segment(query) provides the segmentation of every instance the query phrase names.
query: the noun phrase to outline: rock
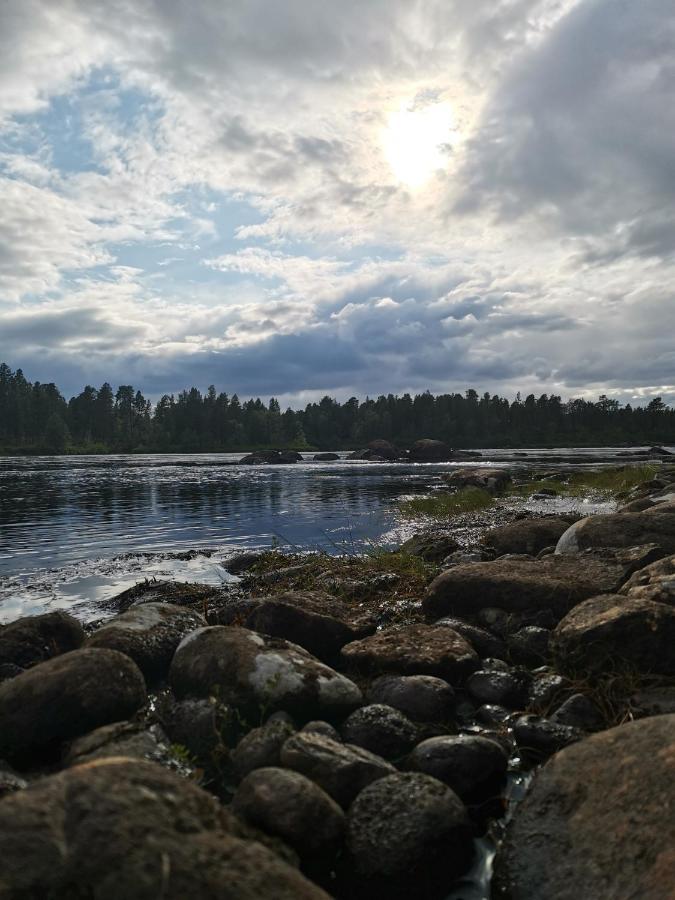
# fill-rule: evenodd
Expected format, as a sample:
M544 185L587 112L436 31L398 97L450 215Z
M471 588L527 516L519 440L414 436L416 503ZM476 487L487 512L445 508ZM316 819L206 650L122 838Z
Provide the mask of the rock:
M333 662L339 655L340 649L346 644L372 633L375 629L375 623L362 617L361 623L349 622L350 610L345 602L319 592L287 592L262 601L247 615L244 625L251 630L292 641L326 662Z
M63 765L68 766L77 765L99 759L114 757L123 757L143 759L173 768L181 768L184 772L186 768L184 761L179 761L170 749L168 737L158 724L149 726L134 722L117 722L97 729L72 741L68 747L63 759Z
M81 765L37 781L26 789L4 799L0 805L0 856L3 862L0 878L0 895L9 898L47 897L62 900L77 897L182 900L186 897L229 897L244 900L267 896L272 883L275 900L327 900L327 895L265 846L246 838L251 832L204 790L154 764L119 757Z
M452 790L437 780L421 773L393 774L372 784L361 792L349 810L347 828L347 865L352 889L347 896L364 897L418 898L433 900L446 896L454 879L469 867L473 851L468 818L463 804Z
M558 496L558 491L552 488L542 488L532 495L534 499L549 499Z
M9 764L0 759L0 800L9 795L17 791L22 790L28 786L28 782L24 779L16 772L12 768Z
M424 463L449 461L453 459L453 452L449 446L441 441L429 439L422 439L413 443L409 450L408 457L411 462L420 462Z
M675 554L651 564L634 573L618 593L634 597L675 606Z
M475 711L475 717L476 721L487 726L500 727L507 723L514 713L505 707L494 704L484 704Z
M484 550L476 550L472 551L462 550L457 550L444 558L441 562L441 568L444 570L460 565L468 563L484 561L487 557L487 552Z
M336 728L328 722L318 720L309 722L302 727L301 731L318 734L329 738L336 741L341 742L342 738Z
M252 453L245 456L239 460L239 465L274 464L279 464L296 463L302 460L302 456L296 451L288 450L284 451L276 450L263 450Z
M413 535L401 545L400 551L420 558L429 563L440 563L450 554L460 549L456 540L450 535L431 530L427 530Z
M575 607L559 623L553 635L553 650L561 670L571 672L615 668L618 663L626 664L642 673L675 674L675 655L672 650L675 639L675 607L631 596L608 594L595 597Z
M372 441L367 445L367 450L385 460L394 460L403 458L406 455L398 448L389 441L380 439Z
M361 671L414 675L423 674L436 676L450 681L462 679L478 666L478 657L475 651L461 635L446 626L410 625L397 628L391 628L361 640L350 643L342 648L342 657L347 664Z
M535 555L550 545L556 545L561 536L570 526L568 520L557 517L545 517L523 519L503 525L486 532L482 539L482 543L494 548L498 555L515 553Z
M474 800L494 790L505 778L508 761L508 755L501 745L490 739L477 735L435 736L421 742L411 753L408 762L410 768L434 777L446 784L463 800L470 799Z
M578 693L569 697L550 717L550 722L574 727L589 732L600 730L606 725L604 717L596 705L584 694Z
M529 706L538 712L542 712L546 711L562 692L568 687L569 681L558 673L554 673L550 671L537 672L530 686Z
M131 608L104 625L88 638L85 646L93 648L105 648L118 651L133 659L149 683L165 678L177 646L186 635L206 625L205 618L194 611L167 603L146 603Z
M459 489L470 487L478 488L492 494L501 493L511 482L511 473L504 469L481 467L456 470L442 476L444 481L452 487Z
M157 702L156 715L172 743L182 746L203 766L207 767L211 764L221 748L224 737L235 737L227 734L232 712L216 702L214 698L199 700L192 699L177 701L170 695L160 695Z
M630 706L637 712L638 716L643 716L666 715L675 713L675 686L657 686L652 688L646 688L639 691L630 698Z
M508 636L507 641L510 657L517 664L532 666L539 666L545 663L550 655L550 646L551 633L549 629L533 626L527 626L520 629L513 634Z
M335 453L327 452L315 454L313 458L314 461L335 461L340 459L339 455Z
M65 612L55 611L41 615L22 618L0 628L0 665L26 669L48 659L79 648L84 641L85 635L80 623Z
M469 678L466 685L468 693L481 704L485 703L506 706L512 709L524 709L527 704L529 695L529 680L524 673L518 673L510 671L498 671L482 670L473 673Z
M281 749L286 740L294 733L294 728L286 722L269 722L264 725L249 731L239 742L231 755L232 768L236 778L240 780L244 778L251 772L258 769L279 766Z
M0 664L0 683L15 677L25 671L25 669L12 663Z
M316 863L316 856L330 859L335 856L341 844L345 826L345 816L339 805L317 785L302 774L282 768L267 767L257 769L246 776L238 787L232 802L232 810L247 822L271 835L281 838L298 853L301 859Z
M146 686L141 672L132 660L117 651L91 648L72 651L41 663L0 685L0 756L24 764L32 754L50 754L63 743L102 725L129 718L142 706L146 699Z
M498 637L487 630L475 625L454 617L445 617L438 620L434 625L442 625L452 628L469 642L481 658L495 658L506 659L508 655L506 644Z
M245 551L235 554L227 558L224 563L224 566L229 573L235 575L239 575L250 571L251 568L258 563L263 555L263 551Z
M643 900L662 900L672 895L673 851L675 844L675 820L668 802L675 793L675 716L660 716L623 725L595 735L561 751L540 770L510 822L496 864L497 897L508 897L514 900L542 900L542 877L544 872L546 900L574 900L580 898L639 898Z
M561 617L571 608L591 596L617 590L624 577L623 567L612 559L599 558L594 555L584 555L583 561L576 557L555 555L539 560L513 558L463 565L442 573L432 582L423 601L423 610L428 619L435 620L445 615L475 615L483 607L495 606L507 612L546 609Z
M661 504L640 512L619 512L614 514L593 516L582 519L569 527L560 538L556 547L556 554L575 554L584 549L597 548L631 547L651 543L662 547L663 555L675 553L675 504Z
M646 451L649 455L653 457L658 456L665 457L669 457L672 455L672 451L670 451L661 446L652 446Z
M154 580L146 579L112 598L104 604L106 608L119 612L124 612L132 607L148 603L168 603L178 606L185 606L202 611L222 603L224 592L222 588L201 584Z
M569 725L557 723L545 718L530 714L522 716L516 720L513 726L513 735L522 754L528 759L538 761L583 738L585 733L580 729Z
M346 742L366 749L386 759L393 760L400 758L410 751L418 738L418 729L402 712L390 706L382 704L371 704L355 711L343 722L342 735Z
M455 695L452 686L445 680L428 675L396 676L385 675L373 680L367 693L368 703L386 704L399 710L414 721L424 723L447 723L452 719L455 703Z
M182 641L177 650L170 669L170 682L179 699L190 696L210 696L216 689L220 701L253 715L260 713L261 708L271 711L282 709L302 719L342 717L361 704L361 691L352 681L320 662L300 647L287 641L263 636L243 628L224 626L211 626L194 632Z
M389 762L362 748L338 742L317 733L299 732L288 739L282 747L281 756L282 765L305 775L316 783L344 808L348 806L361 790L374 781L394 773L395 769Z

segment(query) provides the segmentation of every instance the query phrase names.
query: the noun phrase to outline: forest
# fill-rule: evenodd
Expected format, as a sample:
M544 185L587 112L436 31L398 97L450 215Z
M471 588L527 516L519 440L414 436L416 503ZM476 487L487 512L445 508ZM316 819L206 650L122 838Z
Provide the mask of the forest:
M469 389L462 393L384 395L359 401L355 396L342 403L327 396L301 410L282 409L276 398L242 400L235 394L220 393L211 385L204 393L194 387L163 397L154 405L131 385L87 387L67 401L54 383L28 382L20 368L13 372L7 364L0 364L0 454L16 453L197 452L242 451L269 447L328 450L358 448L379 437L405 447L420 438L436 438L456 448L632 445L675 442L675 410L656 397L644 406L624 405L602 394L596 402L575 398L563 402L560 396L543 394L509 399Z

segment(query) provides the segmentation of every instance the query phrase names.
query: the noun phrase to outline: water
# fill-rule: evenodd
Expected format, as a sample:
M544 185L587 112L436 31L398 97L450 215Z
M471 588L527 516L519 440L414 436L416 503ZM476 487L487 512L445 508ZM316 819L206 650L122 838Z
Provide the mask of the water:
M395 545L411 531L411 525L400 520L396 504L402 497L428 492L439 484L439 474L455 466L508 462L518 466L560 464L560 457L573 455L580 465L607 459L619 461L615 451L539 451L520 455L498 450L485 452L481 463L409 464L377 464L345 460L323 463L307 462L278 466L237 466L241 454L89 456L75 457L0 457L0 622L46 609L87 606L89 617L98 602L149 576L216 584L228 580L226 557L235 551L277 545L304 550L357 551L372 543Z

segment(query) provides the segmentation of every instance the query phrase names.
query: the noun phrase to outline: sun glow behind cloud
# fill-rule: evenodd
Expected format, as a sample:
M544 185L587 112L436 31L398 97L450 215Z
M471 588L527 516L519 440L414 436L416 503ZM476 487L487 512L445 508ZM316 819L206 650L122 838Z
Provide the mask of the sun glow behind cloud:
M455 122L451 106L446 101L419 107L413 104L402 104L399 109L390 113L382 138L384 153L393 174L398 181L414 189L423 187L435 173L446 168L449 150L456 139Z

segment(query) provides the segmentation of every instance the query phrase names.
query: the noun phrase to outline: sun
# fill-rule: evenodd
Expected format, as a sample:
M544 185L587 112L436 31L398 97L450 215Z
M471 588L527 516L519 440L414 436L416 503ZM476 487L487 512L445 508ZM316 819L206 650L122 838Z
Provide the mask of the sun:
M447 147L452 143L454 134L454 119L451 106L443 101L419 107L403 103L398 110L391 112L382 136L382 142L385 156L396 179L414 189L422 187L436 171L444 169L447 163Z

